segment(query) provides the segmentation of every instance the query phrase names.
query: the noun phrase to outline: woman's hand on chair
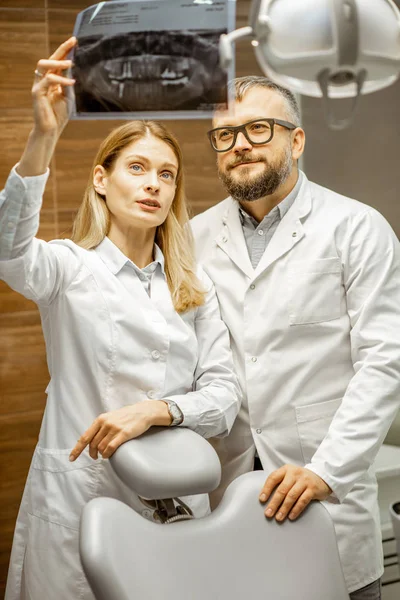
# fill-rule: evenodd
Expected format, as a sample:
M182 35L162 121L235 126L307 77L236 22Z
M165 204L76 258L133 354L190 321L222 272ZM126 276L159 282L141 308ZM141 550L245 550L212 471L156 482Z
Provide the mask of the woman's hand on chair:
M93 459L97 459L99 452L103 458L109 458L121 444L131 439L138 437L144 433L153 425L169 426L171 419L166 402L157 400L152 401L143 401L100 415L80 438L70 454L70 461L76 460L85 448L89 445L89 454Z

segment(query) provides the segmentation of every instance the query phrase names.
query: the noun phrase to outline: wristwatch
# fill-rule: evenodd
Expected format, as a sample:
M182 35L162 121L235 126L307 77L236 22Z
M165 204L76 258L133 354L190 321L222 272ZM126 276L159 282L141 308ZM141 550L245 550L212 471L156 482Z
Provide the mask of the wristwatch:
M183 421L184 417L182 412L178 405L173 401L171 400L163 399L163 401L167 404L169 415L170 415L172 420L170 424L170 426L175 426L180 425Z

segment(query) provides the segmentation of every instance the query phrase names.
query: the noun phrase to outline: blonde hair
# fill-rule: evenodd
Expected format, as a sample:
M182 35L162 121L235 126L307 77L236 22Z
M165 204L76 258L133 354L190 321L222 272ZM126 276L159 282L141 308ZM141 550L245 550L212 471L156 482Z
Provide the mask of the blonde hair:
M182 160L182 154L177 140L162 124L154 121L131 121L113 130L102 143L95 158L82 203L74 220L71 239L80 246L86 249L94 249L108 233L110 226L110 214L104 197L97 193L93 184L94 167L101 164L107 171L111 171L120 153L130 144L150 135L168 144L174 152L178 162L175 196L165 221L157 228L155 241L164 253L166 278L175 310L180 313L204 304L205 291L195 272L194 246L189 224L189 220L184 191Z

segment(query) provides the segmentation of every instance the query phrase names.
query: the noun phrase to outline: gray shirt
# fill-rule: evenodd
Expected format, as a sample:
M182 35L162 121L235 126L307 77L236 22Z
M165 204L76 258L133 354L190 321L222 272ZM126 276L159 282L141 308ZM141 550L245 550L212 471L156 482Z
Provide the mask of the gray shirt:
M254 269L256 268L279 224L294 202L299 192L303 177L299 171L299 176L296 185L287 197L283 200L266 215L260 223L245 211L243 207L239 204L239 214L248 251L251 263Z

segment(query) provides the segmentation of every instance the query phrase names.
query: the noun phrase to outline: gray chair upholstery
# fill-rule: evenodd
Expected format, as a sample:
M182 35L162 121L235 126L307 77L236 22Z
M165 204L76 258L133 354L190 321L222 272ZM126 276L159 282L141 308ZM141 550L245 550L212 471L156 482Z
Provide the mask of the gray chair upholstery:
M149 499L156 499L177 497L211 492L218 486L221 478L221 467L217 454L211 445L203 438L191 430L183 428L151 428L145 434L122 445L109 460L118 477L139 496Z
M86 574L97 600L240 600L259 597L268 600L344 600L348 598L340 563L332 521L327 511L321 503L313 503L297 521L280 524L266 519L258 498L265 476L265 472L257 471L240 477L230 485L217 509L207 517L162 526L147 520L119 501L109 498L97 498L87 504L82 513L80 539L81 559ZM132 446L129 442L119 456L115 455L113 463L122 462L126 467ZM153 435L156 453L163 451ZM169 485L169 491L175 497L176 488ZM168 435L167 441L177 442L176 433L173 441ZM208 443L200 438L199 447ZM213 487L212 476L206 485ZM184 454L178 458L178 463L186 458ZM154 455L151 461L156 468ZM140 452L140 442L135 448Z

